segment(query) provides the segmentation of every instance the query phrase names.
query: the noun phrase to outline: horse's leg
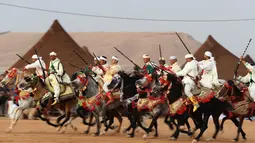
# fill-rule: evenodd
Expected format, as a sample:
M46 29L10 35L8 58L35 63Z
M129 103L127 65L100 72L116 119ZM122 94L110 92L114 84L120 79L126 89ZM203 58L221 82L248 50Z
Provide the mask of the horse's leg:
M77 127L72 124L72 121L78 117L76 114L75 116L71 116L73 117L64 125L65 129L64 131L65 133L67 129L67 125L68 127L70 124L70 126L74 131L75 133L77 131Z
M130 124L127 128L123 130L124 135L125 134L129 131L131 131L129 130L133 127L132 126L133 119L131 115L128 115L127 117L130 122Z
M213 120L215 127L215 131L211 139L210 137L207 141L211 141L215 140L217 136L220 129L219 118L220 114L212 114Z
M150 132L151 132L154 125L158 118L160 117L161 113L158 109L158 112L155 113L152 119L152 121L148 129L146 129L146 133L143 137L145 140L147 138Z
M99 114L96 112L92 112L93 116L96 118L97 128L97 132L92 135L97 136L101 135L100 134L100 130L101 124L100 123Z
M220 126L220 131L222 131L223 133L224 125L225 121L229 119L227 116L223 118ZM231 118L231 120L232 120L232 119ZM237 126L238 126L238 125L237 124Z
M67 122L70 120L71 113L69 109L69 112L67 108L66 110L66 114L65 119L62 123L60 123L58 128L57 131L60 132L62 128L66 123Z
M164 119L164 123L166 123L170 129L171 130L173 130L172 119L170 116L166 116ZM170 121L168 121L168 118L170 118Z
M231 120L235 125L238 129L239 123L239 121L235 118L231 118ZM241 134L243 139L246 140L246 134L242 129L241 127Z
M155 132L154 137L158 137L158 125L157 120L154 124Z
M239 124L237 132L237 135L235 139L233 140L237 142L239 139L240 132L241 132L244 119L244 116L239 116L239 121L240 119Z
M117 130L116 129L116 133L120 133L120 131L122 124L123 120L120 114L117 112L116 118L117 118L119 122L119 126Z
M11 125L10 125L8 130L7 131L7 132L11 132L13 128L14 128L16 124L23 112L23 109L21 109L18 107L14 113L14 116L12 120L11 121Z
M201 128L200 127L200 132L198 136L192 141L192 143L196 143L198 140L199 142L199 140L208 127L208 122L210 115L211 114L204 114L204 116Z
M177 121L177 124L175 123L174 124L176 128L175 132L170 136L170 140L177 140L178 137L180 132L180 130L179 126L180 128L179 121ZM172 121L175 122L174 120Z
M64 114L60 116L59 116L56 121L57 124L60 124L60 121L67 116Z
M92 113L90 113L89 118L89 123L90 125L93 119L93 117ZM88 134L90 130L90 127L92 126L88 126L87 130L83 132L86 134Z

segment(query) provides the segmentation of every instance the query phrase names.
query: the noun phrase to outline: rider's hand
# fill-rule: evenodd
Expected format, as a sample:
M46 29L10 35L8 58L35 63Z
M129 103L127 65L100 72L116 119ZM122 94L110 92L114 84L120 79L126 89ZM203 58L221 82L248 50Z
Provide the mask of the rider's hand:
M93 67L92 64L88 65L89 70L90 69L94 68Z

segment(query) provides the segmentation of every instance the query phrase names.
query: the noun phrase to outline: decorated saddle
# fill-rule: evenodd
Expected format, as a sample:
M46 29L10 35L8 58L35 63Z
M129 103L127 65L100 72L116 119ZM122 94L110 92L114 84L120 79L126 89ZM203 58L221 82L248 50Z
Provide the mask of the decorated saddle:
M180 98L173 103L169 105L170 116L171 114L172 116L176 114L182 115L187 109L186 105L185 102L186 104L186 99L185 99L181 97L182 98Z
M142 110L152 110L156 105L165 103L165 102L167 99L162 96L158 98L154 98L154 97L149 96L146 98L139 98L137 104L136 103L137 108L139 111Z
M98 95L88 98L87 98L84 96L79 96L78 105L81 106L88 111L93 111L95 110L95 106L100 106L101 104L101 100L103 96L101 95L103 94L96 94Z
M200 88L195 88L192 92L196 99L199 103L206 103L210 101L215 95L216 93L215 91L208 88L202 87ZM189 104L192 104L190 103L192 102L188 101Z
M60 101L62 101L73 98L75 97L75 93L72 87L70 86L72 85L68 85L60 84ZM46 78L45 83L46 86L49 92L52 92L50 93L54 94L54 89L50 82L49 78Z

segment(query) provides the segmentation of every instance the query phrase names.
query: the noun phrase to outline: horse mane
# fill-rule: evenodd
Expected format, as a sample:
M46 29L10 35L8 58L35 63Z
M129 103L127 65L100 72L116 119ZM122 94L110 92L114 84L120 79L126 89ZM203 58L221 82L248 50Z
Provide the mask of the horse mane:
M228 80L227 83L234 89L234 93L236 97L237 96L241 97L243 94L239 88L238 88L233 80Z

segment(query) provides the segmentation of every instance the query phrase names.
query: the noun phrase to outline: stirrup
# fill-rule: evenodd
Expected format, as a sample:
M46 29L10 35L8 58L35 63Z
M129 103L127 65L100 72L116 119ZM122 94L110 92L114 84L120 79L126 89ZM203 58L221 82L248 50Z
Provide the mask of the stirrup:
M57 98L55 98L53 103L51 104L52 106L60 102L59 101Z
M200 106L199 104L194 104L193 107L194 105L193 110L194 113Z

